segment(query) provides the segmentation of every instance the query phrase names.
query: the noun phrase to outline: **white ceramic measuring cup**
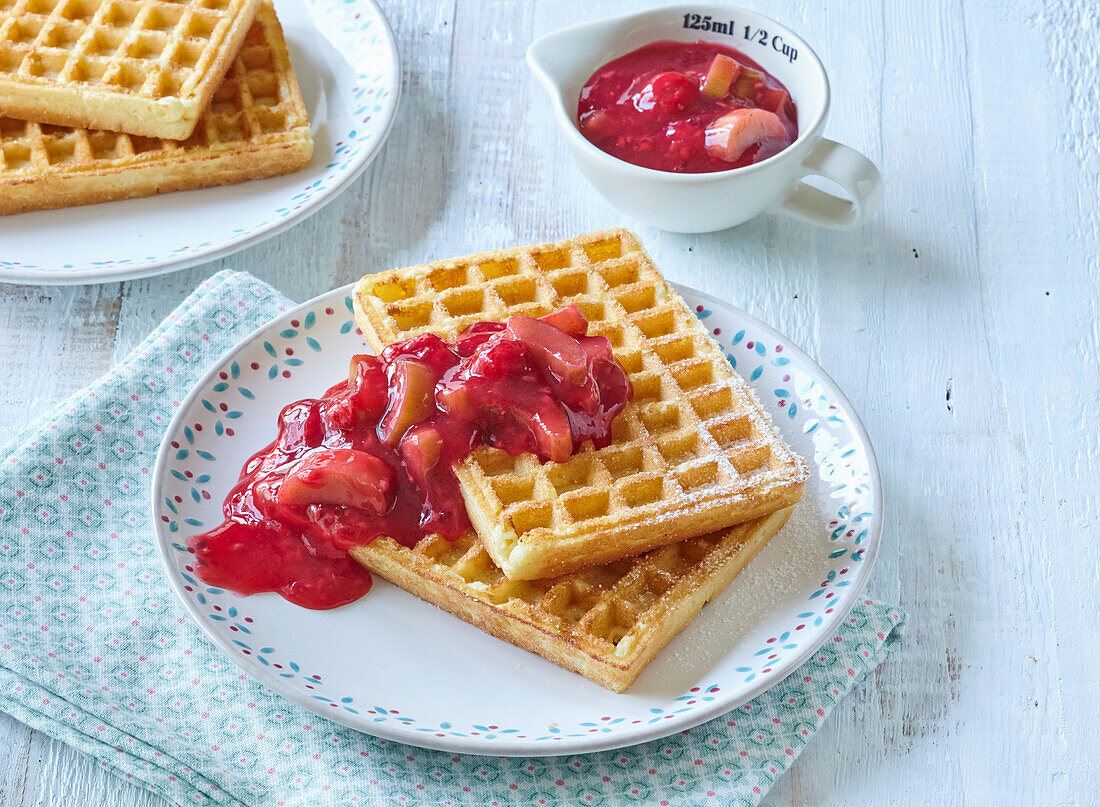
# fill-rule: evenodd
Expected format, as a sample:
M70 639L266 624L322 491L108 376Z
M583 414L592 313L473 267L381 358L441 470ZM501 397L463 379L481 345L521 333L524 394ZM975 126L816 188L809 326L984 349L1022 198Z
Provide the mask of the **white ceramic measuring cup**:
M766 16L741 8L712 4L691 4L666 7L631 15L576 25L543 36L531 45L526 54L531 69L550 94L556 117L578 166L601 195L619 209L661 229L679 232L706 232L732 227L765 212L781 213L831 228L853 228L864 222L881 202L882 182L877 167L859 152L821 136L830 106L829 81L820 60L800 36ZM656 40L710 41L743 51L787 87L798 109L799 137L789 147L760 163L713 173L683 174L638 167L610 155L588 141L577 127L577 108L580 90L594 71L608 61ZM849 200L821 190L801 181L807 175L819 175L835 182L847 192Z

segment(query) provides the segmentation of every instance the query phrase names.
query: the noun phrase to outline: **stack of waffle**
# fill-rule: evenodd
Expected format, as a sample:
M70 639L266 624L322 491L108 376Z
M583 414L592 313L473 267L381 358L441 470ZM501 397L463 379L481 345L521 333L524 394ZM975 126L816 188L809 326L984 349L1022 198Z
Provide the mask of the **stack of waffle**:
M313 146L307 116L278 19L269 0L0 0L0 214L94 203L225 184L296 171L309 162Z
M631 233L615 229L556 243L488 253L366 276L353 294L357 323L374 349L428 330L452 337L472 322L521 314L539 316L575 302L589 321L589 333L606 336L633 384L634 398L613 425L613 443L599 450L589 444L564 463L541 463L532 455L512 457L496 449L479 448L456 471L474 531L454 543L431 535L410 549L387 537L352 551L359 562L401 587L487 631L621 693L649 661L721 591L785 523L809 476L805 463L784 444L752 390L733 370L720 348L654 266Z

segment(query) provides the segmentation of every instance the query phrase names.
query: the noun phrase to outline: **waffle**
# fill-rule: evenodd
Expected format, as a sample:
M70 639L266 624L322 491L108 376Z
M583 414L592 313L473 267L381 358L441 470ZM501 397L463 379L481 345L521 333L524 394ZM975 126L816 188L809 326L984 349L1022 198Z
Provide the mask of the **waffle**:
M785 523L792 509L786 508L758 520L626 558L551 579L516 581L507 579L472 532L452 543L434 535L423 539L411 550L386 537L350 551L360 563L416 596L463 619L481 629L580 674L617 693L626 690L658 652L693 620L705 604L723 590Z
M353 293L357 323L374 348L430 330L452 338L475 320L501 320L515 314L541 315L575 302L590 322L589 333L606 335L633 384L635 397L613 424L613 444L597 451L589 444L563 464L541 464L533 454L512 457L499 450L481 447L455 469L472 523L496 565L511 579L532 579L563 574L754 519L791 505L800 498L808 473L805 463L784 444L749 386L733 371L723 353L675 291L665 282L629 231L613 230L555 243L482 254L366 276Z
M122 131L138 135L181 140L189 137L227 70L254 19L260 0L0 0L0 114L58 125Z
M298 171L310 160L313 146L308 120L280 26L271 4L264 2L228 72L191 138L181 143L103 131L76 129L0 118L0 214L86 204L231 183Z

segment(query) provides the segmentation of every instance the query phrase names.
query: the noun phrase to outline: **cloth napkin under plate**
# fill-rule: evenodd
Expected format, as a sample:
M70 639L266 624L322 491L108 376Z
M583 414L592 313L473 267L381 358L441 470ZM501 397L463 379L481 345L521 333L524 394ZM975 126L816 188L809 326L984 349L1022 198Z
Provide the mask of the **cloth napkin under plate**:
M351 731L305 711L245 676L208 641L176 602L161 571L149 524L148 486L159 443L179 401L213 361L247 334L287 309L289 301L248 274L221 272L200 286L154 333L108 374L0 446L0 709L93 757L114 772L181 805L213 804L286 807L330 805L586 805L635 803L668 805L754 805L789 766L840 699L887 656L900 638L902 611L867 599L855 607L833 641L781 684L728 714L668 738L625 749L565 757L513 758L466 756L414 748Z

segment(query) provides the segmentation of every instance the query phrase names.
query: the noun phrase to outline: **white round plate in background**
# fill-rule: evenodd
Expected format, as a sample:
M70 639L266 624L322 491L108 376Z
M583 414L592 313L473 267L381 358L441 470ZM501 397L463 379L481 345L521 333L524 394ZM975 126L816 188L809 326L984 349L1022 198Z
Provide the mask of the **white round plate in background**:
M869 439L846 398L822 369L775 330L737 309L686 287L679 289L745 379L751 383L785 439L811 464L812 476L791 520L738 578L650 663L626 694L617 694L481 631L376 577L373 589L358 602L330 611L311 611L292 605L274 594L243 596L205 585L189 571L188 537L221 523L221 504L246 459L273 439L279 410L290 401L319 395L347 372L348 356L368 349L353 325L349 285L303 304L251 335L221 359L182 402L163 443L152 482L152 512L161 556L171 585L197 624L243 671L299 705L352 728L404 743L473 754L543 755L585 752L629 745L679 732L738 706L779 682L830 637L857 599L872 567L882 526L881 485Z
M157 274L220 258L277 234L320 209L358 177L379 151L392 125L400 93L400 62L391 30L373 0L275 0L275 4L308 113L315 145L312 160L303 170L290 175L201 190L170 193L146 198L0 217L0 282L63 284L115 281Z

